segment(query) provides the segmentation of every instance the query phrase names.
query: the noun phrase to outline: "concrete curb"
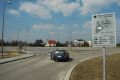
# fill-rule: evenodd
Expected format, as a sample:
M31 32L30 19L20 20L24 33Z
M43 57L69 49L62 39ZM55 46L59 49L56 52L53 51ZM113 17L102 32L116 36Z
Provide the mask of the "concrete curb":
M92 56L94 57L89 57L80 61L74 65L71 69L68 70L64 78L64 80L69 80L71 74L73 69L75 68L75 65L76 67L79 63L84 61L90 59L97 57L100 57L98 56Z
M18 56L10 58L8 58L0 59L0 64L2 64L15 61L19 60L24 59L35 56L35 54L23 54L22 56Z
M72 71L76 65L75 65L70 69L69 70L66 74L64 78L64 80L69 80L70 76Z

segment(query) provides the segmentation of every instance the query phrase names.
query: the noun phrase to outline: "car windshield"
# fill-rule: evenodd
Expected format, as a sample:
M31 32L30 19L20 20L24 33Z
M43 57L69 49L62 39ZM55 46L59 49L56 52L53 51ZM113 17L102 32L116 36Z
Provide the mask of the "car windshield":
M55 51L55 54L59 55L63 55L64 53L64 51Z

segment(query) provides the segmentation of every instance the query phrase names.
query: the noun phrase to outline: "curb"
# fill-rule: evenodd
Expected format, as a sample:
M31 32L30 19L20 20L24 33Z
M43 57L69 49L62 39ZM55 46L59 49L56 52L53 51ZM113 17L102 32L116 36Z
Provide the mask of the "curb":
M73 69L75 68L75 65L76 67L79 63L84 61L90 59L97 57L100 57L98 56L92 56L94 57L89 57L80 61L77 62L72 68L67 71L65 76L64 79L65 80L69 80L71 74Z
M72 71L76 65L75 65L70 69L69 69L64 78L64 80L69 80L70 76Z
M35 54L24 54L24 55L11 58L0 59L0 64L5 64L6 63L15 61L28 58L35 56Z

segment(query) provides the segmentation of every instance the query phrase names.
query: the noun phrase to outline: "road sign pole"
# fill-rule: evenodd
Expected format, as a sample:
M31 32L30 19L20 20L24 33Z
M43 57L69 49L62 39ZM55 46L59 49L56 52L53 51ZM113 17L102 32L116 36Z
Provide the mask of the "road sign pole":
M103 80L106 80L106 49L107 48L103 47Z
M101 14L96 14L92 16L92 31L93 43L93 47L103 47L103 80L106 80L106 47L116 47L116 26L115 17L115 13L105 13Z

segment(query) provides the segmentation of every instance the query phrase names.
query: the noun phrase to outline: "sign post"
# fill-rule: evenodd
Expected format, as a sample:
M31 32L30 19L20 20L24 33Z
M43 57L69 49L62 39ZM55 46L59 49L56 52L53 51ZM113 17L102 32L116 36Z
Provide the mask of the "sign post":
M106 80L106 47L103 47L103 80Z
M116 47L116 30L115 17L115 13L106 13L104 14L96 14L92 16L92 35L93 43L93 47L102 47L103 49L103 80L106 80L106 47Z

